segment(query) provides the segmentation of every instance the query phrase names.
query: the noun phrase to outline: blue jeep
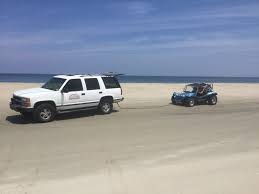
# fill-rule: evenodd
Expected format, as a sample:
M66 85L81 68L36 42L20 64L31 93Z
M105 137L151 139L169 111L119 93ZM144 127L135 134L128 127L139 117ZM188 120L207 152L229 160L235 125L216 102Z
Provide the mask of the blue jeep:
M174 92L172 96L171 100L173 104L182 104L186 106L192 107L196 104L204 104L206 103L210 105L216 105L217 103L217 94L214 90L213 92L213 86L212 84L200 83L192 83L194 84L190 84L186 85L183 91L184 92L178 93Z

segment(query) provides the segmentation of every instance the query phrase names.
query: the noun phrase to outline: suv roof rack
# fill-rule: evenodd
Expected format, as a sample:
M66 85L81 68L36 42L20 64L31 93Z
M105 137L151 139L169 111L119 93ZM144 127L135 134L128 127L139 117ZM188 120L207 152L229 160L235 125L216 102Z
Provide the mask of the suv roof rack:
M109 76L114 76L114 77L123 75L125 74L113 72L106 72L108 73L103 73L100 75Z
M106 73L92 74L89 73L85 74L66 74L63 76L72 76L70 77L75 76L83 77L88 76L110 76L114 77L123 75L125 74L113 72L108 72Z

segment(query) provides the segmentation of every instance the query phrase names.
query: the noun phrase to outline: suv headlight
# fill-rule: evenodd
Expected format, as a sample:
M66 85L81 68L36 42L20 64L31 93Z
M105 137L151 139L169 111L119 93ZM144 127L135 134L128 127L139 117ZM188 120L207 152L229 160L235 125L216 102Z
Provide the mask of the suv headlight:
M30 99L31 98L28 98L22 97L21 101L22 99L22 106L26 107L30 107L31 106Z

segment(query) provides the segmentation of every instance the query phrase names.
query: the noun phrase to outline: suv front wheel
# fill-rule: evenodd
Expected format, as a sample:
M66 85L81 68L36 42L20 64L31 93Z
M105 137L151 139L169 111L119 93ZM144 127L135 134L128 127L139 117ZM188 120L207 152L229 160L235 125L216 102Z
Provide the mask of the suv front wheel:
M33 116L36 121L41 122L49 122L53 120L55 116L56 112L55 107L54 109L53 105L46 103L42 104L41 104L36 107L33 113Z
M112 112L113 108L113 104L111 100L109 99L105 99L101 100L101 101L99 105L99 111L103 114L108 114Z

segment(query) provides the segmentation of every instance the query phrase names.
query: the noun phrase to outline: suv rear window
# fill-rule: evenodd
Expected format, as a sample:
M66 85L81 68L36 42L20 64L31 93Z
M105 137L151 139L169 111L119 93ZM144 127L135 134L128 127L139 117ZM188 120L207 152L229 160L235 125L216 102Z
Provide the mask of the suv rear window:
M102 77L104 84L106 88L106 89L117 88L121 88L119 83L117 79L114 77Z
M77 91L82 91L83 89L81 79L72 79L68 81L64 87L63 91L64 90L68 91L66 92Z
M87 90L96 90L100 89L99 83L97 79L98 78L87 78L89 79L85 79L85 82Z

